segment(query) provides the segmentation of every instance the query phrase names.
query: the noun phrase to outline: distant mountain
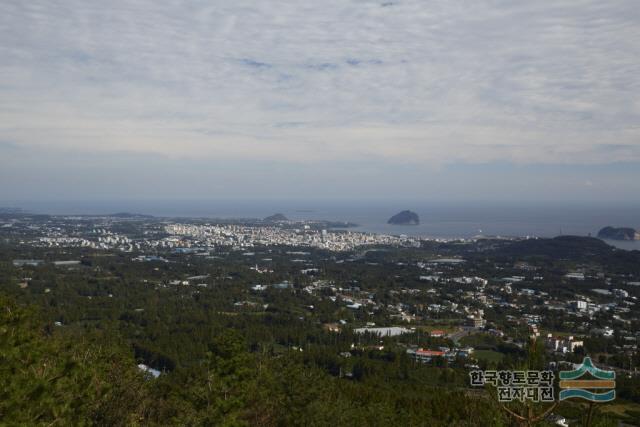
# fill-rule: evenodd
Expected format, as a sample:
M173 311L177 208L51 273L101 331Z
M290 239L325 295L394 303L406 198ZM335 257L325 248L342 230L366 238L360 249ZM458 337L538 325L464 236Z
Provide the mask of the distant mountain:
M280 213L277 213L275 214L267 217L262 221L267 222L283 222L288 221L287 217Z
M609 226L601 229L598 233L598 238L604 239L617 240L640 240L640 232L632 228L624 227L613 227Z
M405 210L393 216L388 220L387 224L400 225L417 225L420 223L419 216L414 212L407 210Z
M153 216L149 215L131 213L123 212L118 212L120 213L116 213L108 215L109 217L122 218L153 218Z

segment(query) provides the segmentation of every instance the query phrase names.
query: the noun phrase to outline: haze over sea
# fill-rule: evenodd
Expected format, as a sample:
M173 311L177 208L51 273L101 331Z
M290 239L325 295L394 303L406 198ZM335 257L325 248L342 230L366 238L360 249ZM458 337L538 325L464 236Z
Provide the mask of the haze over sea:
M616 205L580 202L567 203L553 202L540 203L526 202L439 202L403 200L399 201L307 200L111 200L107 201L73 201L15 202L11 204L35 213L58 214L112 214L118 212L126 212L171 217L236 218L262 218L275 213L281 213L291 220L323 220L346 221L358 224L354 231L409 235L436 238L467 238L479 235L521 237L527 236L548 237L563 235L595 236L602 227L611 226L640 228L640 204ZM421 223L417 226L387 225L387 220L396 213L408 208L420 216ZM607 242L623 249L640 249L640 242Z

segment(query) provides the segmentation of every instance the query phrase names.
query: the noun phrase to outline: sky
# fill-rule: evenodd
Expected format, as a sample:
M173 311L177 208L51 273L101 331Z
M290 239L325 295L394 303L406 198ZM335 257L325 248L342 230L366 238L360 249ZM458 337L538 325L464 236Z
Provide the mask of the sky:
M635 0L526 0L460 0L186 1L0 0L0 203L17 200L281 198L484 200L570 200L620 202L636 198L640 191L640 8Z

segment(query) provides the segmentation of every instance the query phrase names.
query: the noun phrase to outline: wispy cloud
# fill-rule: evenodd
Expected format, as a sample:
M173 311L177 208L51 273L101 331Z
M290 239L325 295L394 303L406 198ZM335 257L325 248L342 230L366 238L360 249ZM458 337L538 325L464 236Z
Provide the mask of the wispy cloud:
M640 10L635 0L562 0L551 2L480 0L469 2L410 0L387 2L362 0L290 1L192 1L188 2L53 0L35 0L27 2L1 2L0 10L0 138L28 148L71 149L93 152L128 151L159 154L173 158L228 158L306 162L340 159L373 159L391 164L420 163L476 163L500 161L522 164L557 163L599 164L640 159Z

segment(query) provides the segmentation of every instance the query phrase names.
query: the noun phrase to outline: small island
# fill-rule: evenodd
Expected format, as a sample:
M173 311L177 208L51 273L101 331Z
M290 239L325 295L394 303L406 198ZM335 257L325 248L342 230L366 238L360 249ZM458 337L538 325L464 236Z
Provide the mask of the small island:
M275 214L267 217L262 221L271 223L276 222L284 222L288 221L287 217L281 213L277 213Z
M419 217L416 213L408 210L405 210L393 216L388 220L387 224L400 225L419 225L420 222Z
M615 240L632 241L636 240L640 240L640 232L632 228L626 227L614 227L608 226L601 229L598 233L597 237L602 239Z

